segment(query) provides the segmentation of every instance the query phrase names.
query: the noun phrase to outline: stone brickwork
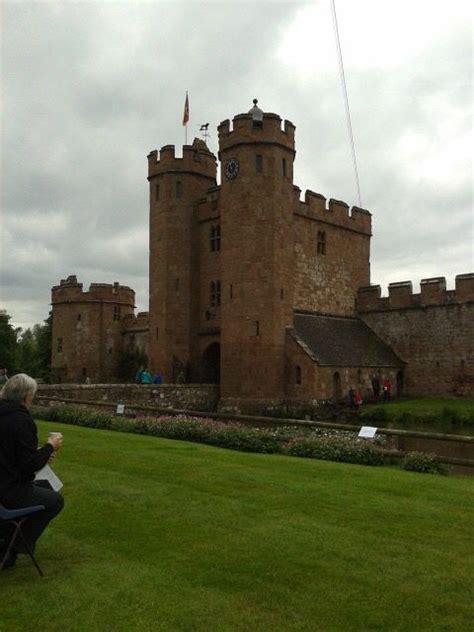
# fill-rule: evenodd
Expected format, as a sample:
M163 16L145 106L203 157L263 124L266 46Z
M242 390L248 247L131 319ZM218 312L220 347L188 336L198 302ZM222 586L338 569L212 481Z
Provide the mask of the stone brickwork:
M456 276L456 289L447 291L445 277L421 280L420 294L413 294L411 281L389 284L389 296L382 298L380 285L360 288L357 304L361 318L384 340L390 345L407 364L404 379L405 393L412 396L474 396L474 274L465 274Z
M118 404L125 404L130 407L137 406L151 406L156 408L169 409L205 411L216 411L219 394L218 385L188 385L166 384L161 385L103 384L86 385L82 384L50 385L40 384L38 388L36 399L38 403L42 403L51 398L56 401L66 402L92 402Z
M85 382L88 377L93 381L111 381L117 376L119 354L122 349L122 318L133 314L135 295L133 290L118 283L110 284L91 283L88 291L83 291L83 285L77 282L76 276L69 276L66 280L62 280L60 285L52 288L52 313L53 317L52 336L52 369L57 381L74 382Z

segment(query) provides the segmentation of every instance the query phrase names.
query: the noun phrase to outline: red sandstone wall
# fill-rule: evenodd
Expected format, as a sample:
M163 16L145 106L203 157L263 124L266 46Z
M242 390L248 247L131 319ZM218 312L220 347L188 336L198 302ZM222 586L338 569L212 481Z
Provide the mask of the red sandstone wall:
M411 396L474 396L474 274L456 276L456 291L446 291L446 283L444 278L422 280L420 294L412 294L411 282L390 284L388 298L380 298L380 286L360 289L358 305L361 317L407 364L405 371L405 393Z
M369 212L354 208L349 216L349 208L345 203L330 200L327 209L325 197L307 191L304 203L297 201L294 218L295 266L295 294L294 305L295 309L306 310L345 316L353 316L355 311L355 302L358 288L368 283L370 276L370 243L371 217ZM318 230L325 233L325 254L317 252Z

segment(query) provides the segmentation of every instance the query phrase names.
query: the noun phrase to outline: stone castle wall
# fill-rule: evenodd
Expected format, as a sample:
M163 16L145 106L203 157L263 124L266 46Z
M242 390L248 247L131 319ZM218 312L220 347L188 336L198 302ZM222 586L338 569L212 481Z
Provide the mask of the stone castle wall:
M360 289L357 304L360 317L407 363L404 378L404 390L407 395L440 397L453 396L474 396L474 274L465 274L456 276L456 289L447 291L445 277L421 280L419 295L413 293L411 282L394 283L389 285L389 297L381 297L380 285Z

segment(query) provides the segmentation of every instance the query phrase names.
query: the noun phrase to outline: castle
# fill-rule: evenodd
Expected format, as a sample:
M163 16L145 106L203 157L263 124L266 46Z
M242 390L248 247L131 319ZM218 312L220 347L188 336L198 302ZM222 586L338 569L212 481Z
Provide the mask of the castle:
M52 365L64 381L116 381L119 351L138 347L147 353L150 370L162 372L165 382L181 381L219 384L221 410L255 411L343 398L351 385L366 391L374 374L389 376L397 392L412 395L474 395L474 274L457 275L455 291L447 291L444 278L422 280L420 295L413 294L410 282L390 284L388 298L381 298L380 286L370 286L371 212L309 191L302 195L292 178L295 153L295 125L275 114L262 112L255 101L252 110L218 126L221 185L216 186L217 161L202 139L184 146L180 158L171 144L147 155L150 204L149 313L134 314L134 291L121 285L92 284L86 293L73 275L52 289L53 337Z

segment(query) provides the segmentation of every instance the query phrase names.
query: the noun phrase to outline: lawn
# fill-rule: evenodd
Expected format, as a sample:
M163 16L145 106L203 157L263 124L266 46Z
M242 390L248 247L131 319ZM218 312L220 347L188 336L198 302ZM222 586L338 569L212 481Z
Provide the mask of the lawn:
M417 415L436 415L441 414L444 409L449 409L463 416L474 418L474 400L470 399L456 399L419 399L395 400L386 404L379 404L376 406L384 409L388 417L392 417L400 413L407 412ZM366 410L372 410L371 406Z
M41 422L40 436L53 429L62 430L66 442L54 468L64 482L65 510L48 531L36 550L46 577L40 578L29 561L22 556L16 569L0 573L0 631L153 631L157 630L210 631L393 631L470 631L472 627L472 567L467 554L472 544L474 483L471 478L422 475L389 468L366 467L270 455L244 454L196 444Z

